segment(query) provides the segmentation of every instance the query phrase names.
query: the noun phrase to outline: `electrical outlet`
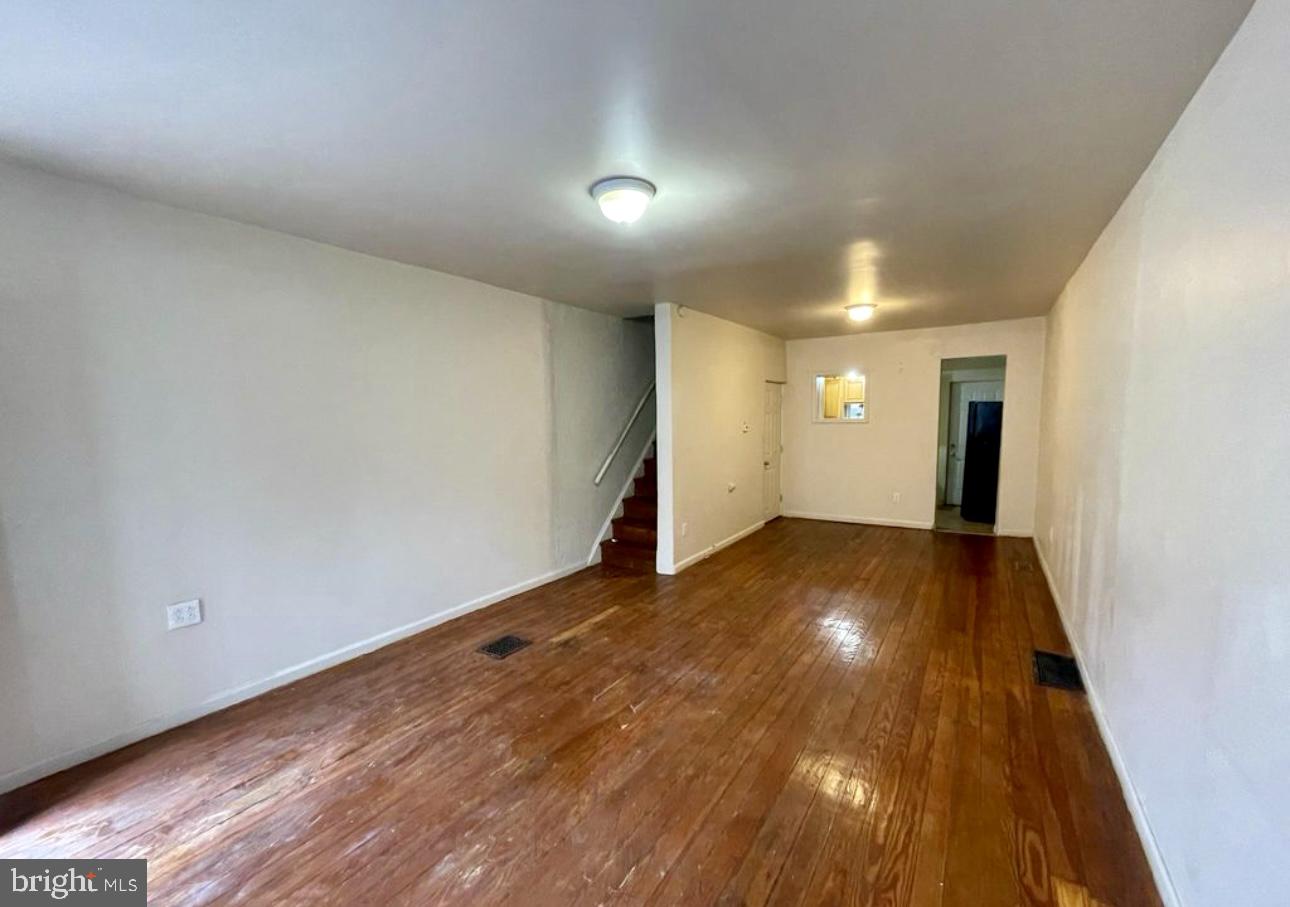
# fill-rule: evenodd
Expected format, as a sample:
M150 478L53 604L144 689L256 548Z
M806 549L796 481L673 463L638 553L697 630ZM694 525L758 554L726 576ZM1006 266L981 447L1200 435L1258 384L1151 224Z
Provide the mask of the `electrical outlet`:
M173 630L201 623L203 619L200 599L189 600L168 606L166 610L167 616L167 630Z
M683 521L681 525L681 536L683 537L687 536L688 532L688 522Z
M892 493L892 503L897 504L901 503L901 492L897 491Z

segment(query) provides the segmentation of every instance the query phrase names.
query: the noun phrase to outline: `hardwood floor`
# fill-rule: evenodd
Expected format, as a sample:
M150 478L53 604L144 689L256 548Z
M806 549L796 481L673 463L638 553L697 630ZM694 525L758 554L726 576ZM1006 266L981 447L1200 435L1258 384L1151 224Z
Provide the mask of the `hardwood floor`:
M147 857L151 904L288 903L522 905L677 904L1154 905L1159 903L1111 767L1082 696L1033 686L1028 659L1033 648L1068 649L1030 541L780 519L678 577L619 575L593 568L0 798L0 856ZM477 654L474 647L505 632L527 636L534 644L501 662Z

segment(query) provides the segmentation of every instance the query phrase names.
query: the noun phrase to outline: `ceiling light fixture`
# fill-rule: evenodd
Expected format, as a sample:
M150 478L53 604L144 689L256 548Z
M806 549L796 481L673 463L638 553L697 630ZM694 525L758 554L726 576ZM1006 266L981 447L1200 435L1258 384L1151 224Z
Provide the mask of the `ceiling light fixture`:
M876 311L877 305L867 303L847 306L845 308L849 318L854 321L859 322L867 321L873 317Z
M632 177L613 177L598 181L590 188L590 194L596 201L605 217L616 223L631 224L640 218L656 193L656 187L648 181Z

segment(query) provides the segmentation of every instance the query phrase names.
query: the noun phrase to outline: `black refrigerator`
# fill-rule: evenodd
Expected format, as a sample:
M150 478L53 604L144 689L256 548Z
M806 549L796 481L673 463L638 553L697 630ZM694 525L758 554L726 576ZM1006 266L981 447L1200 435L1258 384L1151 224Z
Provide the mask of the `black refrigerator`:
M963 483L960 514L963 520L991 524L995 522L999 468L1003 403L977 401L969 403Z

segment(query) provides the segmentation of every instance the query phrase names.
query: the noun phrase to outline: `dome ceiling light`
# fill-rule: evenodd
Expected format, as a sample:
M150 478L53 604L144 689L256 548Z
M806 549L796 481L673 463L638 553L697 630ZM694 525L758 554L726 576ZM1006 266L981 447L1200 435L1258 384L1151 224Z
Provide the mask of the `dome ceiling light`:
M861 322L869 320L874 316L877 306L873 304L866 303L846 306L845 310L852 321Z
M656 192L656 187L648 181L633 177L613 177L600 180L591 186L590 193L597 203L605 217L616 223L629 224L638 220L643 214Z

